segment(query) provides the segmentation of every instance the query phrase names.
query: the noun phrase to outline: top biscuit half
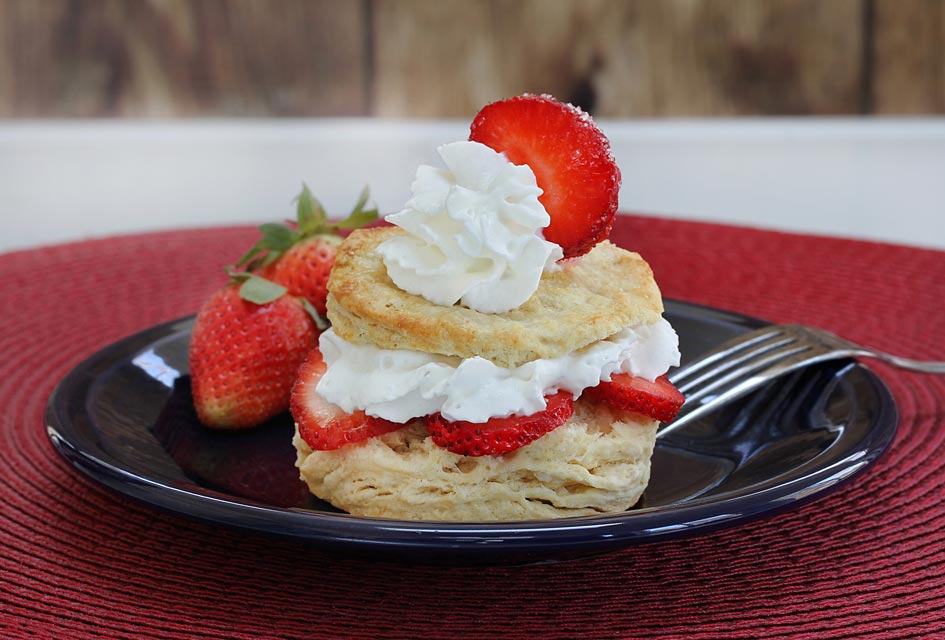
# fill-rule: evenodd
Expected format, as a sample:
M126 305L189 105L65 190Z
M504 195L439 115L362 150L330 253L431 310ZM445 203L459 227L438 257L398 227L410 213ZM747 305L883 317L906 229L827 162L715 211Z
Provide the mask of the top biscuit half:
M383 349L412 350L463 358L483 357L502 367L514 368L533 360L560 357L612 335L629 326L652 324L660 319L663 310L662 299L648 264L638 254L621 249L604 240L579 260L564 263L561 270L543 274L537 291L520 307L503 313L487 314L457 305L442 307L398 288L389 278L382 258L375 250L383 241L405 232L395 226L354 231L340 246L328 283L327 312L337 336L352 343L369 344Z

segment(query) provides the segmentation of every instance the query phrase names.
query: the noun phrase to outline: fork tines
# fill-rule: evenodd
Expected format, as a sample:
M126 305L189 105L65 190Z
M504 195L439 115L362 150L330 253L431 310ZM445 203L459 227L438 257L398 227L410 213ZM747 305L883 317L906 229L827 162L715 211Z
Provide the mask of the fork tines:
M800 340L783 326L772 325L740 336L720 346L689 366L685 366L669 376L670 380L686 397L685 404L674 422L660 431L661 435L711 410L716 406L735 399L759 387L772 377L816 359L817 345Z

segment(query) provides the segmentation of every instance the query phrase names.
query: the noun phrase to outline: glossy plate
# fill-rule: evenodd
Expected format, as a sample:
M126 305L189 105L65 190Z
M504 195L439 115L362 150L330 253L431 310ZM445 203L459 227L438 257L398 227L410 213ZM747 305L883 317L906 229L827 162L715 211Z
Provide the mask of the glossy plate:
M652 477L641 504L621 514L509 523L436 523L353 517L311 497L294 469L293 424L288 414L249 432L221 433L200 427L192 407L186 366L191 317L152 328L111 345L80 364L60 383L49 400L46 415L49 437L62 456L85 474L116 491L159 508L215 524L304 541L350 553L411 561L480 564L538 562L597 554L631 545L699 533L742 523L817 499L867 467L891 443L897 424L896 408L888 389L868 368L851 360L831 363L784 378L738 403L659 441L653 458ZM683 354L697 354L764 323L744 316L669 300L665 315L679 332Z

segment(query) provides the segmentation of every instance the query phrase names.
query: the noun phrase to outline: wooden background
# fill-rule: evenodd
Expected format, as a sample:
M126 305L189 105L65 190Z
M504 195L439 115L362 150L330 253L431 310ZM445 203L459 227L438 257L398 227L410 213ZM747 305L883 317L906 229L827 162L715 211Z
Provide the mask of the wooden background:
M581 105L602 117L777 115L945 114L945 0L79 0L0 0L0 117L250 117L317 116L469 117L487 101L528 91L545 92Z

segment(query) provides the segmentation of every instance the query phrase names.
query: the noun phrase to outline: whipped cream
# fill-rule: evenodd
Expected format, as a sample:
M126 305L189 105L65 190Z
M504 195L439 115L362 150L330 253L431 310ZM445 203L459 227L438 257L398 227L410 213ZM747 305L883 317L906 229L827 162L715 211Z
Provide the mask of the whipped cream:
M586 388L595 386L619 372L654 380L679 362L678 337L665 318L655 324L626 328L610 337L558 358L535 360L515 368L503 368L481 357L462 359L406 350L386 350L345 341L329 329L320 335L320 350L329 368L316 389L322 397L349 413L362 409L369 415L403 423L413 418L439 412L448 420L481 423L493 417L533 414L546 408L545 396L565 389L577 399Z
M443 169L425 165L419 167L411 188L413 196L402 211L385 218L410 234L385 241L378 248L392 281L402 290L422 296L434 304L449 306L457 302L483 313L499 313L519 307L536 291L543 271L556 269L556 261L563 256L561 247L544 239L539 232L550 223L550 218L538 199L542 192L530 167L510 163L505 156L480 143L463 141L443 145L437 149L447 168Z

